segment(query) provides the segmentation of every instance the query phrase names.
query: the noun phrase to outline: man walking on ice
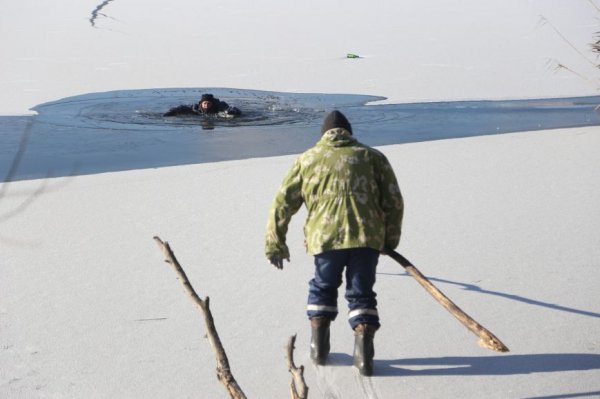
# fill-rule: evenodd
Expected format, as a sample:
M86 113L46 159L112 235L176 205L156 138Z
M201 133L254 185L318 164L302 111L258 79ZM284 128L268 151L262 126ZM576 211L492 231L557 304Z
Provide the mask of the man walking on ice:
M284 259L289 261L289 251L285 241L288 225L293 216L304 203L309 213L304 227L306 250L314 256L315 274L309 285L307 312L311 325L311 359L318 365L325 365L330 348L330 324L338 314L337 295L345 271L345 298L349 304L348 321L355 334L354 365L362 375L373 375L374 336L380 324L377 308L376 294L373 290L380 253L397 248L400 238L404 206L402 196L393 170L386 157L379 151L360 143L353 137L351 124L340 111L332 111L324 120L321 130L322 137L317 144L299 157L285 178L274 200L268 219L265 243L265 253L271 264L282 270Z

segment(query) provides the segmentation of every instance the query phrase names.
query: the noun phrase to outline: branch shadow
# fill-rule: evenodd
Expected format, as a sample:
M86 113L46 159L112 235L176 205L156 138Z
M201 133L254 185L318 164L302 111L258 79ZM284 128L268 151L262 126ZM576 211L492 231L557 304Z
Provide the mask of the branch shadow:
M571 308L557 304L549 303L512 294L489 290L483 289L477 285L458 282L439 278L427 277L430 281L435 282L460 286L463 290L475 292L489 295L493 295L516 301L547 308L590 317L600 318L600 313L593 312L579 309ZM408 273L378 273L378 274L394 276L409 277Z
M445 357L396 359L390 360L374 358L374 375L379 377L414 376L473 376L496 375L516 375L554 372L600 370L600 355L583 353L556 353L552 354L535 354L468 357L449 356ZM343 367L352 366L353 360L351 355L344 353L330 353L326 366Z
M512 375L555 372L593 370L600 369L600 355L581 353L558 353L552 354L511 355L476 357L448 357L381 360L374 360L375 375L382 376L466 376L495 375Z
M592 391L590 392L584 392L576 393L562 394L542 396L530 397L522 398L525 399L559 399L576 398L589 397L600 397L600 391Z

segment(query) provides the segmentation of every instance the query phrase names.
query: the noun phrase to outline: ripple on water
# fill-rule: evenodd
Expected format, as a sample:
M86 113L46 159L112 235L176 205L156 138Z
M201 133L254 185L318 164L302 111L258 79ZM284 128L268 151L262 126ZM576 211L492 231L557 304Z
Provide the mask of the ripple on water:
M348 118L358 139L368 145L381 145L545 129L600 125L600 116L596 108L600 101L600 96L572 98L502 101L471 101L368 105L385 97L343 94L290 93L218 88L183 88L170 89L125 90L81 95L39 105L33 108L39 114L26 118L0 117L0 164L10 165L19 145L20 130L29 132L26 150L14 179L39 178L49 174L56 176L93 173L302 153L319 139L321 122L326 113L334 109L340 109ZM164 112L175 106L194 103L207 91L243 111L242 117L232 119L204 118L199 116L179 117L163 117Z
M135 129L154 130L158 129L190 127L195 129L199 126L211 128L259 127L292 125L309 127L318 123L325 111L336 107L361 106L368 102L384 99L380 97L355 95L309 94L280 93L249 90L210 89L160 89L121 91L88 94L69 98L36 106L34 110L38 112L37 121L56 125L128 130ZM208 92L242 110L242 117L227 119L210 116L195 115L164 118L163 114L173 106L196 103L202 94Z

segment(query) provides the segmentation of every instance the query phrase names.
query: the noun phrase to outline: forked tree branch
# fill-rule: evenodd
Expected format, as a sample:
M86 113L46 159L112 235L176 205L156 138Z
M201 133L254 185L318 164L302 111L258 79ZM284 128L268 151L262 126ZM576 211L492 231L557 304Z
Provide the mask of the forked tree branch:
M296 334L290 337L288 342L287 351L288 369L292 375L292 381L290 385L291 397L293 399L306 399L308 396L308 388L305 382L303 374L305 368L301 365L299 368L295 366L293 358L294 345L296 338Z
M163 242L160 238L155 236L154 238L165 257L165 262L171 265L177 274L185 289L196 305L202 310L207 330L207 336L216 356L217 366L216 370L218 380L224 384L232 399L246 399L245 395L237 383L231 372L228 360L225 351L218 335L210 309L209 304L209 298L201 299L195 291L185 273L167 242Z

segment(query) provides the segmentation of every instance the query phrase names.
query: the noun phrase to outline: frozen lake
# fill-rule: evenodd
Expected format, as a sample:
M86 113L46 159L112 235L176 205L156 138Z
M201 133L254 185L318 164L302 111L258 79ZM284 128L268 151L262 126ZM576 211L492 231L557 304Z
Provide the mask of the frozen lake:
M38 114L33 116L0 116L0 167L2 175L14 180L96 173L300 153L314 144L319 138L321 120L327 112L337 108L347 115L359 140L372 146L545 129L600 125L600 113L596 108L600 102L600 96L553 99L493 101L472 101L375 105L382 97L359 95L305 94L214 88L191 88L187 89L157 89L118 91L81 95L39 105L33 108ZM165 118L161 115L172 106L195 103L205 91L243 110L242 118L231 120L206 119L198 116ZM9 171L15 156L19 159L18 169Z

